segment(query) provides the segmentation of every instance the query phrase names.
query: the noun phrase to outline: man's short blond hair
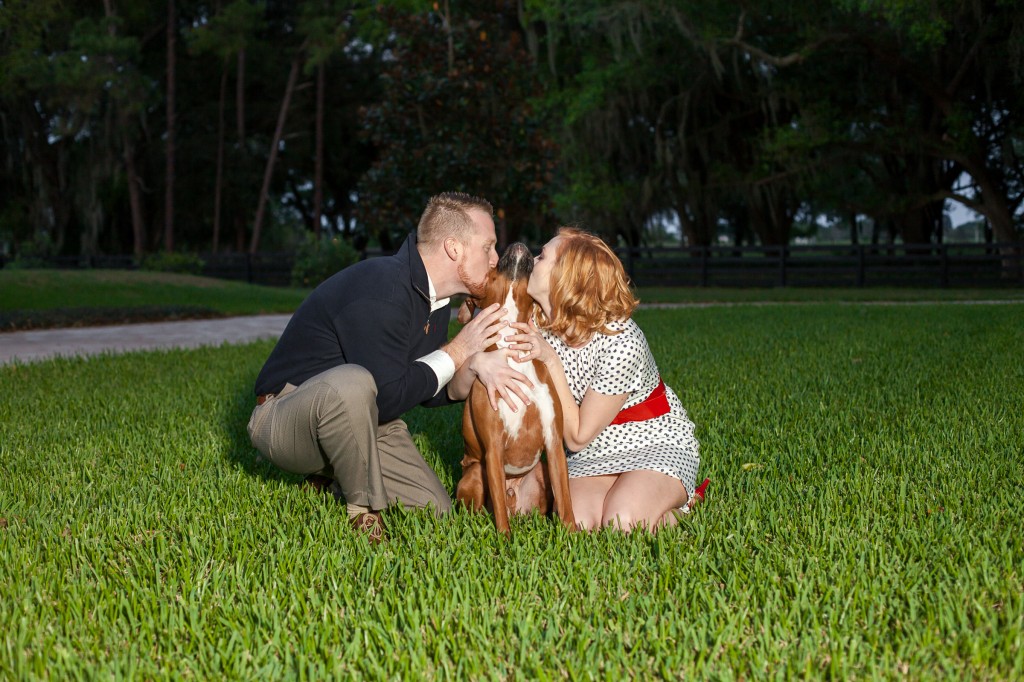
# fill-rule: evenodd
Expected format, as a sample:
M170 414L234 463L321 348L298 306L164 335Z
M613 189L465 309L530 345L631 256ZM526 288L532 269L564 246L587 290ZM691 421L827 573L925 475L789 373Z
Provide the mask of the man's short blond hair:
M473 224L469 212L477 208L493 218L493 207L486 199L461 192L444 192L430 198L418 224L417 231L417 242L422 245L433 246L442 243L451 236L465 244L473 235Z

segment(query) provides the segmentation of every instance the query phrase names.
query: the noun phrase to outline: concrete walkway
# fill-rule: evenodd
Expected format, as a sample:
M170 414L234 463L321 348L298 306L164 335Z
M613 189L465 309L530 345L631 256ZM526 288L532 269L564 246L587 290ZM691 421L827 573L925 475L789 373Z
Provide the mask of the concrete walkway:
M292 315L284 314L107 326L40 330L0 333L0 365L9 364L15 361L28 362L56 357L88 356L107 352L116 353L139 350L216 346L226 343L243 343L264 338L278 338Z
M282 314L109 326L55 329L0 333L0 366L17 361L24 363L55 357L87 356L105 353L117 353L138 350L216 346L226 343L244 343L258 339L279 337L291 316L287 314ZM1024 299L1004 300L895 302L891 301L833 302L838 305L989 305L1024 304ZM659 303L641 304L642 309L660 308L742 306L804 305L815 302L740 302L732 303ZM458 310L452 309L453 318Z

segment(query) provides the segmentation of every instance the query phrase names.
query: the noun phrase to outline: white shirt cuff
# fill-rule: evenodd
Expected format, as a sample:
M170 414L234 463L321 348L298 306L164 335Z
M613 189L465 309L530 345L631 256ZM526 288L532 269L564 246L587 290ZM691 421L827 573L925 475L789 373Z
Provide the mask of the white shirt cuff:
M438 385L434 395L436 396L439 391L451 381L455 373L456 369L453 359L445 352L441 350L437 350L417 360L427 365L437 375Z

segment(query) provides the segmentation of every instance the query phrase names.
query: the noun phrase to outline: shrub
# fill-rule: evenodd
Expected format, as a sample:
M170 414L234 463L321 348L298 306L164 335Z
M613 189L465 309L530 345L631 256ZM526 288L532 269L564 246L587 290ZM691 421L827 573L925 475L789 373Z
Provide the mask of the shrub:
M205 263L197 254L178 252L160 252L144 257L141 266L142 270L198 275L202 274Z
M38 232L30 239L20 242L14 259L8 263L6 267L26 269L51 267L50 261L57 255L56 246L48 234L42 232Z
M292 286L314 287L335 273L359 260L359 253L348 241L338 237L323 238L319 239L309 232L298 247L291 275Z

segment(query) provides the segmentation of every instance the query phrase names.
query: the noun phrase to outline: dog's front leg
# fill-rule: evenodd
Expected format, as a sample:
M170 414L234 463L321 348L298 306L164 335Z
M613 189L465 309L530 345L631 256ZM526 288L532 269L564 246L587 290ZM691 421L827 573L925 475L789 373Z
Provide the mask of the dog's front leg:
M507 537L511 537L506 491L506 482L504 470L504 453L500 443L488 443L485 453L485 473L497 530L501 532Z
M564 448L562 444L562 420L560 409L556 414L553 437L545 446L548 471L554 504L554 511L570 531L578 530L575 519L569 489L567 463Z
M560 451L552 452L548 451L547 455L555 512L569 530L573 531L577 530L571 499L569 493L567 467L564 452Z

